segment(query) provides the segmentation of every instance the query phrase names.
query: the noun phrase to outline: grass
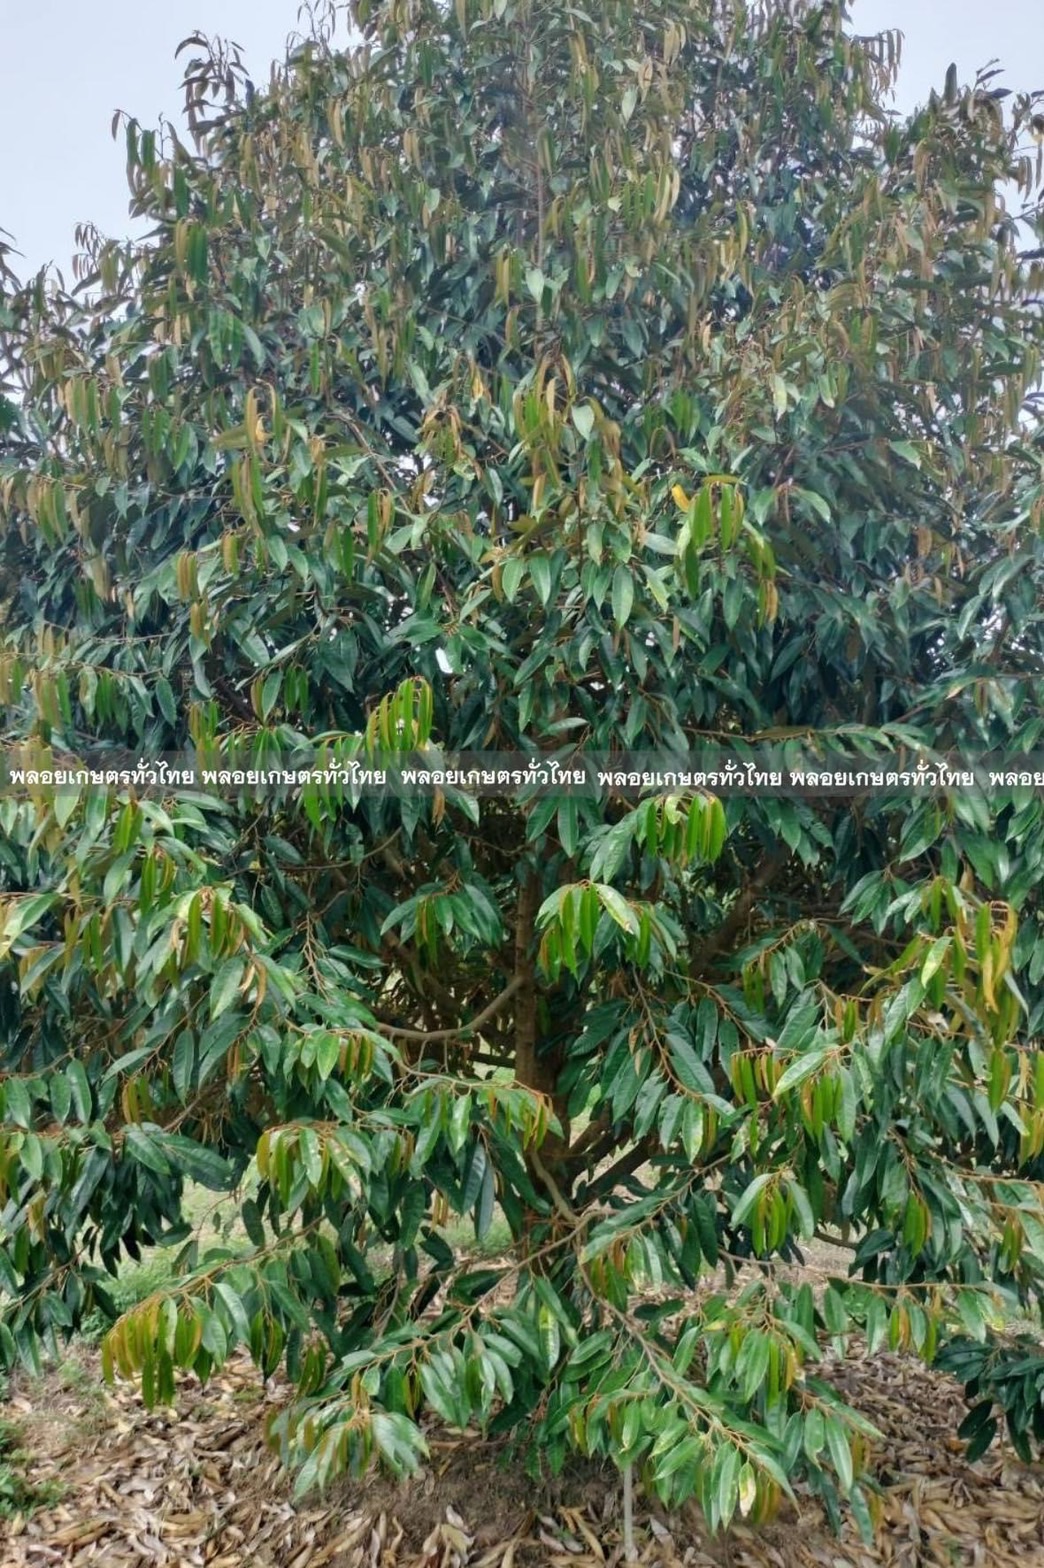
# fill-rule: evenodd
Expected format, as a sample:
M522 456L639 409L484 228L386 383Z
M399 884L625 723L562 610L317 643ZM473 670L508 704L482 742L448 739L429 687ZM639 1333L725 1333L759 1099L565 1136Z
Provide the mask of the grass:
M22 1428L18 1422L3 1418L0 1422L0 1519L11 1519L19 1516L24 1517L38 1510L55 1504L66 1494L62 1483L53 1480L35 1484L27 1478L25 1467L31 1456L22 1446Z

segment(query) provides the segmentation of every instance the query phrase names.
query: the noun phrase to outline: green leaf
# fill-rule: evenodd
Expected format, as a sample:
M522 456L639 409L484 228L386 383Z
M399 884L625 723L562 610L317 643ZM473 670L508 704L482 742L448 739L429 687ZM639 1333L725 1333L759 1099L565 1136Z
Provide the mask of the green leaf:
M550 560L547 555L539 552L530 555L526 560L533 585L541 604L545 607L550 600L552 576Z
M196 1056L195 1041L191 1030L185 1029L180 1032L175 1043L172 1067L172 1075L175 1091L182 1104L187 1104L192 1091Z
M761 1172L749 1183L734 1205L732 1213L732 1221L734 1225L743 1225L753 1212L759 1196L775 1179L774 1172Z
M561 1335L558 1317L545 1303L538 1308L538 1327L542 1352L545 1366L548 1372L553 1371L557 1364L561 1353Z
M573 405L571 412L571 419L576 429L585 442L589 439L594 427L595 419L594 407L589 403Z
M798 1231L801 1237L806 1240L810 1240L814 1234L816 1226L815 1218L809 1197L805 1189L796 1180L788 1179L787 1184L787 1190L790 1194L799 1223Z
M559 840L567 856L574 858L579 845L579 823L577 801L568 797L560 803L557 814L557 825Z
M321 1081L325 1082L329 1078L340 1060L341 1042L337 1035L329 1031L320 1031L315 1046L315 1067Z
M462 1196L461 1205L462 1210L469 1211L474 1207L481 1191L488 1162L485 1146L481 1142L477 1142L474 1147Z
M615 876L623 864L634 839L638 819L636 813L631 813L621 819L610 827L602 830L591 859L590 875L593 881L602 881Z
M270 672L263 682L261 694L261 704L262 718L267 721L278 701L283 682L283 672L277 669Z
M174 725L177 720L177 710L173 690L168 680L162 675L157 678L154 688L160 712L170 725Z
M86 1072L81 1062L73 1058L65 1068L65 1075L70 1087L73 1103L78 1120L82 1123L87 1123L92 1117L92 1096Z
M9 1077L0 1082L0 1090L3 1094L5 1119L23 1128L30 1128L32 1119L31 1099L25 1082L21 1078Z
M976 1462L988 1449L996 1438L998 1431L998 1425L997 1420L991 1417L980 1426L968 1444L965 1454L965 1461L970 1464Z
M602 906L617 925L630 934L637 935L639 930L639 921L637 915L624 898L615 889L599 882L595 887L595 891Z
M209 1004L210 1020L215 1021L230 1006L237 995L246 969L245 960L235 955L223 963L214 975L210 986Z
M495 1181L494 1170L491 1162L487 1162L483 1170L482 1183L477 1201L475 1215L475 1225L476 1239L481 1242L488 1234L495 1207Z
M546 279L541 269L535 266L530 266L526 272L526 284L529 291L534 300L539 303L542 299L546 284Z
M814 492L803 488L794 486L791 492L803 501L825 522L829 523L831 519L831 509L825 498Z
M232 1166L217 1151L183 1135L164 1132L156 1137L156 1142L170 1159L170 1163L191 1180L213 1191L229 1191L233 1184Z
M301 1128L298 1140L298 1149L304 1174L313 1190L319 1191L323 1182L324 1164L322 1152L317 1135L311 1127Z
M237 1340L241 1343L248 1344L251 1337L249 1320L242 1299L227 1281L220 1280L215 1282L213 1289L214 1296L224 1307L232 1326Z
M843 1428L837 1418L828 1414L824 1419L826 1445L843 1491L847 1493L851 1489L854 1477L851 1451Z
M674 1442L658 1460L655 1466L654 1479L655 1483L661 1483L680 1471L695 1467L703 1456L703 1445L700 1439L691 1435Z
M513 603L526 571L526 562L521 556L512 556L504 564L501 581L505 597L509 603Z
M618 629L623 628L629 619L634 601L634 583L632 575L628 568L621 564L616 567L613 578L612 591L612 603L614 622Z
M816 1073L824 1064L829 1054L829 1047L823 1046L805 1052L790 1062L779 1078L773 1091L773 1099L777 1101Z
M691 1043L677 1032L672 1030L666 1035L672 1065L679 1081L684 1088L695 1093L706 1094L713 1092L713 1081L706 1067L700 1061Z
M6 953L17 939L21 936L56 904L58 895L52 891L21 896L7 905L6 909L0 908L0 958Z
M934 942L925 957L922 964L919 977L922 985L925 987L941 966L951 945L952 938L948 935L944 935Z
M129 1124L124 1133L124 1144L126 1153L138 1163L160 1175L165 1176L170 1174L169 1162L158 1145L155 1137L149 1135L139 1125Z
M267 1239L260 1210L256 1202L250 1198L246 1198L241 1206L240 1211L240 1217L249 1239L255 1247L260 1248L265 1247Z

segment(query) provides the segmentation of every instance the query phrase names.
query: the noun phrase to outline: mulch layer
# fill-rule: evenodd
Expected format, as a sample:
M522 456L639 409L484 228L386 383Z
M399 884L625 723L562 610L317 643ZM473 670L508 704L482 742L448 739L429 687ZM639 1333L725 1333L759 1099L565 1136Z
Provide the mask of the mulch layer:
M61 1499L26 1516L0 1521L1 1568L362 1568L586 1568L623 1561L617 1474L582 1465L542 1492L477 1436L447 1434L433 1443L430 1466L408 1482L339 1485L323 1497L294 1504L289 1480L263 1442L262 1418L289 1390L263 1385L249 1361L234 1358L205 1388L186 1378L177 1410L146 1411L133 1387L103 1388L96 1352L82 1348L73 1363L37 1382L17 1378L1 1414L20 1425L30 1484L59 1483ZM872 1454L872 1470L881 1488L880 1525L874 1547L863 1546L853 1529L836 1538L817 1503L806 1498L759 1531L739 1524L719 1539L708 1539L695 1509L669 1519L637 1501L636 1534L641 1563L675 1568L1044 1568L1044 1466L1025 1466L1002 1444L969 1465L954 1431L965 1413L959 1385L905 1356L885 1354L826 1367L823 1374L885 1434Z

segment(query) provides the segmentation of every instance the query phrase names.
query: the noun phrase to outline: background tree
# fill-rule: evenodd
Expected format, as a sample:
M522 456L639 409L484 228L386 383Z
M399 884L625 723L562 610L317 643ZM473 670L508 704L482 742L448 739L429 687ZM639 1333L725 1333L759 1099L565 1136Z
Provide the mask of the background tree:
M713 1524L768 1513L797 1476L869 1525L859 1475L867 1426L815 1373L824 1337L948 1357L982 1395L966 1430L980 1451L995 1434L995 1393L1022 1453L1044 1434L1044 1363L999 1337L1002 1305L1039 1303L1044 1279L1042 811L1033 787L797 799L681 788L655 798L364 794L335 781L281 793L160 787L56 788L39 770L88 750L150 756L235 744L258 762L312 741L345 765L393 747L547 754L693 751L797 740L858 759L1033 751L1041 733L1042 593L1039 280L996 188L1015 179L1034 218L1041 167L1022 148L1035 100L954 82L904 125L883 113L895 42L853 37L838 5L758 11L691 0L607 0L593 16L543 0L356 0L362 46L338 53L322 30L246 102L240 62L198 37L186 78L193 146L124 124L134 210L156 221L143 246L87 240L79 288L7 284L0 320L9 415L0 434L4 739L40 777L0 797L2 1352L27 1363L107 1297L107 1274L144 1244L184 1242L176 1285L119 1319L104 1342L105 1365L166 1401L183 1367L204 1376L241 1342L268 1373L283 1361L301 1396L275 1430L309 1483L379 1458L404 1471L424 1452L423 1416L520 1433L557 1467L571 1448L633 1466L669 1505L695 1493ZM202 1258L182 1214L186 1179L235 1192L253 1168L260 1186L240 1203L251 1252ZM761 1273L733 1289L737 1262L788 1258L821 1233L848 1240L853 1266L822 1295ZM514 1238L511 1257L487 1268L446 1241L451 1212L486 1232L498 1203Z

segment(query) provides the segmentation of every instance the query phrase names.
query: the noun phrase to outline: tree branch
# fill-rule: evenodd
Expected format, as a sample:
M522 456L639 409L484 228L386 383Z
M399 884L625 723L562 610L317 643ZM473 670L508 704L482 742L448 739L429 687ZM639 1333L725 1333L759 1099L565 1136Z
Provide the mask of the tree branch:
M818 1227L813 1232L814 1238L833 1247L854 1252L858 1251L858 1244L852 1241L829 1233Z
M418 1030L398 1025L375 1014L389 1035L422 1043L440 1042L463 1037L479 1031L486 1022L498 1013L523 984L522 978L516 975L496 998L470 1022L452 1027L431 1031Z
M535 919L539 904L540 884L535 872L530 872L520 891L516 919L515 942L515 976L518 986L526 989L524 1001L515 1017L515 1070L517 1080L525 1086L544 1092L551 1092L537 1056L537 1029L534 958L530 950L535 928Z
M382 946L390 950L395 966L404 981L420 1002L436 999L443 1011L452 1013L459 1009L459 1001L445 985L431 971L421 973L418 955L410 951L398 938L393 930L383 936Z
M770 885L787 860L787 855L781 852L766 859L739 895L722 924L712 932L698 950L690 952L690 967L694 978L703 978L718 955L731 944L748 917L759 895Z
M591 1195L606 1196L612 1192L619 1181L631 1174L648 1161L656 1150L657 1145L653 1139L647 1137L642 1139L590 1184L589 1191Z
M599 1117L591 1121L574 1144L570 1146L564 1157L569 1164L575 1164L587 1158L596 1163L601 1156L598 1151L601 1144L608 1141L608 1147L615 1147L616 1140L611 1137L610 1124L607 1116L604 1112Z

